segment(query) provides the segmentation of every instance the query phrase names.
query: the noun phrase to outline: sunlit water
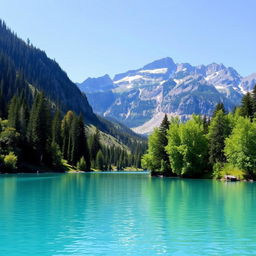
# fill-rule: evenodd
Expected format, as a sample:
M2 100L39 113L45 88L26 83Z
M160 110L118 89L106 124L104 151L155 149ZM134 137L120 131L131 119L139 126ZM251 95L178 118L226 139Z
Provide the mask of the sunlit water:
M6 256L19 255L34 256L43 255L160 255L256 255L256 183L229 183L207 180L191 180L151 178L148 174L124 174L93 173L91 174L64 174L4 175L0 176L0 255Z

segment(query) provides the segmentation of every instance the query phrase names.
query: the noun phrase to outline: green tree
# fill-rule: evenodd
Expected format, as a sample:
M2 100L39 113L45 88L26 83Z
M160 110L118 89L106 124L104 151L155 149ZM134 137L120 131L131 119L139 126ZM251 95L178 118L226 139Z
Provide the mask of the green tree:
M154 172L160 172L161 166L161 162L162 158L164 161L165 156L167 155L165 149L166 139L165 135L161 132L159 128L155 128L153 132L149 137L148 142L148 148L147 152L142 158L142 166L144 169L148 169Z
M29 111L28 106L22 94L19 96L15 96L11 99L8 111L8 120L9 126L15 128L21 135L23 142L25 141L26 134L28 121L29 117Z
M4 129L0 134L0 152L3 154L9 154L7 153L12 152L19 153L16 151L20 151L18 149L19 138L20 140L20 135L15 129L11 127L6 127L8 128L4 128Z
M87 137L85 133L85 129L84 122L81 114L78 118L78 128L77 133L79 143L78 148L81 158L82 156L85 158L86 164L86 171L90 171L91 167L91 161L90 152L89 150Z
M51 166L55 168L60 168L62 165L62 154L59 146L56 142L52 142L51 144L50 151L50 158L51 156L50 162Z
M7 113L6 108L7 110L6 102L5 98L3 94L3 80L1 80L0 85L0 118L6 118L6 111Z
M87 165L87 171L91 170L90 169L90 157L88 148L87 141L85 134L85 129L83 121L82 116L76 117L78 116L75 116L72 121L71 129L70 134L71 140L71 149L70 162L73 164L77 163L81 158L82 156L85 158Z
M77 165L77 169L81 171L87 171L87 165L84 157L82 156L80 160L78 161Z
M216 103L218 104L216 105L212 115L212 117L215 117L216 113L221 110L222 110L225 115L226 113L226 111L223 103L222 102L218 102L220 103Z
M7 172L11 172L16 170L17 168L17 162L18 158L17 157L13 152L9 152L5 157L4 155L4 167Z
M100 134L98 129L96 129L96 131L92 138L91 146L91 150L90 154L92 159L95 160L98 152L102 148L100 142Z
M101 150L99 150L96 157L96 168L100 170L103 170L104 168L104 158L103 154Z
M78 129L78 120L76 114L72 120L72 122L70 131L69 148L69 153L68 158L69 162L73 164L74 165L80 159L79 155L80 153L78 147L79 147L78 143L79 144L77 131Z
M225 141L225 146L224 150L228 163L230 163L234 166L247 171L249 175L256 175L256 122L251 122L249 118L240 117L237 122L230 136Z
M170 128L168 132L168 144L166 148L168 154L169 154L171 166L174 173L181 176L198 177L203 174L207 167L207 161L208 151L207 140L203 130L203 125L199 123L199 120L196 116L192 119L183 124L175 123L171 123Z
M251 94L249 92L242 98L241 105L241 112L240 112L243 117L247 117L251 118L252 121L252 119L254 114L253 111L253 104Z
M71 126L74 116L74 112L70 111L68 111L64 117L62 121L61 127L62 143L62 151L64 159L68 160L70 155L71 147L71 138L70 134Z
M252 104L253 112L253 116L256 117L256 85L255 85L252 92L251 96Z
M54 115L53 122L52 120L52 125L51 129L52 133L51 135L52 143L56 143L60 148L62 139L61 136L61 115L59 110L57 110Z
M41 164L44 162L48 162L46 158L49 152L46 152L49 150L50 146L50 139L49 141L50 135L50 126L51 122L50 117L50 112L49 108L48 103L44 95L45 94L39 93L36 97L36 98L32 106L32 108L29 120L28 127L28 140L33 149L36 162Z
M136 163L137 168L138 167L142 166L142 168L151 170L153 175L154 173L163 174L167 176L172 175L171 166L169 161L169 157L166 151L166 147L168 143L167 134L170 124L170 123L166 114L165 115L161 123L160 127L155 129L151 135L149 136L147 153L142 157L141 164L140 163ZM177 119L172 119L172 122L178 123L180 121ZM135 160L136 162L136 157Z
M18 113L19 107L18 102L18 98L19 97L15 96L11 99L8 111L8 118L9 126L14 128L17 129L18 127Z
M167 135L167 132L169 128L170 123L168 119L167 115L166 113L161 123L159 128L162 133L166 135Z
M225 139L230 135L231 131L229 120L222 110L220 110L216 112L215 116L211 121L209 128L208 141L209 139L209 159L211 164L213 164L217 162L225 162L224 148L225 146Z
M205 114L203 117L203 124L204 134L208 134L209 130L210 120Z

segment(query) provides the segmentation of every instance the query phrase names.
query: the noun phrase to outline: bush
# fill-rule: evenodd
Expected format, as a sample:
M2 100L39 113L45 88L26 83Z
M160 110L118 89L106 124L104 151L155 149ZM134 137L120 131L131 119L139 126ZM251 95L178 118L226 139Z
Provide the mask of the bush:
M223 178L220 176L222 175L221 172L223 168L223 164L224 163L218 162L214 164L213 167L213 176L215 179L219 179Z
M16 155L12 152L11 151L8 155L4 156L3 162L4 160L4 166L7 172L8 171L13 171L17 169L17 160L18 160Z
M246 175L247 175L246 171L243 170L228 163L224 164L224 167L222 163L216 163L213 168L213 177L217 179L220 179L225 177L225 175L230 175L234 176L238 179L241 180L245 179Z
M10 152L15 152L17 151L17 147L20 136L20 134L13 128L9 127L5 129L0 133L0 150L2 154L7 154Z
M82 158L78 161L77 165L77 169L81 171L86 171L86 162L84 157L80 157Z

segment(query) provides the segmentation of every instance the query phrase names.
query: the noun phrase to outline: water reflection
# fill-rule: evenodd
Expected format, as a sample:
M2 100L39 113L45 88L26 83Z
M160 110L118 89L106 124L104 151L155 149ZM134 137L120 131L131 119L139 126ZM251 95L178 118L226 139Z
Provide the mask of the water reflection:
M255 214L255 184L241 182L237 183L226 183L209 180L193 180L153 178L145 174L93 174L50 174L28 175L6 175L0 176L0 246L3 255L122 255L224 255L252 255L256 253L254 244L256 236L254 231L256 227Z

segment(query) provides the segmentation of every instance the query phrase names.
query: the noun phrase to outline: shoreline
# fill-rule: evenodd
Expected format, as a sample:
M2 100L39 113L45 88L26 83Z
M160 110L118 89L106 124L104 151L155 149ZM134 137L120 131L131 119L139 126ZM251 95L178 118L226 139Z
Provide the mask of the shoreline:
M235 183L236 182L248 182L253 183L251 182L256 182L256 180L250 179L243 179L239 180L239 179L234 180L230 180L225 178L221 178L217 179L209 177L185 177L175 176L167 175L169 176L162 174L150 173L151 177L162 178L166 178L183 179L190 179L207 180L215 180L225 182Z
M151 178L152 177L160 178L177 179L190 180L194 179L199 180L213 180L230 183L243 182L253 183L256 182L256 180L251 179L247 179L232 181L227 180L222 178L220 179L209 178L191 177L168 176L160 175L153 175L148 171L132 171L134 170L127 171L129 170L123 171L125 170L117 171L99 171L101 170L83 171L74 170L70 171L58 171L46 170L44 171L37 171L23 172L0 172L0 178L2 174L3 175L11 175L30 174L72 174L91 173L109 173L107 174L116 173L128 173L126 174L133 173L142 173L149 174Z
M10 172L0 172L0 175L15 174L38 174L55 173L68 173L72 174L87 173L116 173L118 172L123 173L127 173L131 172L136 173L150 173L149 171L137 170L129 169L131 170L114 170L110 171L98 170L85 171L73 170L66 171L68 170L56 170L46 169L42 170L43 169L39 170L22 171Z
M92 169L89 171L81 171L73 169L68 170L63 168L62 170L60 169L56 169L56 170L46 167L30 166L30 168L29 169L27 165L23 171L20 167L17 171L13 172L0 172L0 176L3 175L9 175L30 174L49 174L56 173L54 174L68 173L72 174L91 173L142 173L146 173L150 175L150 177L162 178L183 179L188 179L209 180L215 180L227 182L248 182L252 183L256 181L256 180L250 179L246 179L238 180L240 179L232 180L233 181L223 178L217 179L207 176L209 177L183 177L172 175L166 175L158 173L153 172L153 173L147 170L136 169L114 170L108 171Z

